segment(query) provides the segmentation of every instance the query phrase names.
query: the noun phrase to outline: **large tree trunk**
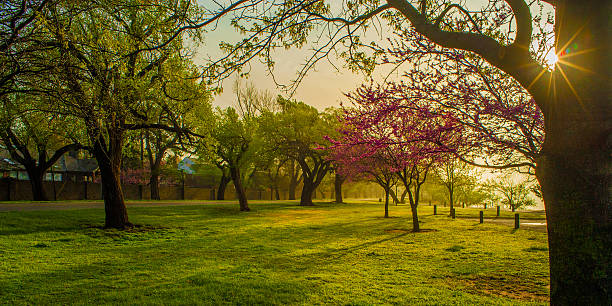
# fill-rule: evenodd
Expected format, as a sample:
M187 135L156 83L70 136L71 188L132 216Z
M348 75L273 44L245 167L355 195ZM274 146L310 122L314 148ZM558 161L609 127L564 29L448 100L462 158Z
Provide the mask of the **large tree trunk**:
M245 190L242 184L242 182L239 169L236 167L230 167L230 172L231 178L235 187L236 193L239 201L240 211L250 211L250 208L248 206L248 201L247 199Z
M218 190L216 199L219 200L223 200L225 199L224 195L225 195L226 188L230 181L231 181L231 177L226 175L224 171L223 174L220 180Z
M114 167L103 152L101 157L99 153L94 153L100 169L101 177L102 190L105 207L105 227L122 229L133 226L128 219L127 210L124 201L120 179L120 171L119 167Z
M610 67L612 52L610 48L612 5L598 1L557 1L555 30L557 41L557 50L569 50L569 54L562 56L552 76L552 86L544 84L539 86L539 92L534 90L536 102L544 108L546 137L541 154L537 160L536 174L541 186L547 214L551 284L551 305L612 305L612 210L610 182L611 175L612 137L609 133L612 129Z
M123 136L121 131L109 131L109 148L106 148L106 139L98 132L90 132L94 144L92 152L98 164L101 176L102 194L105 206L105 228L111 228L124 229L134 226L129 221L122 190L120 176L120 170L123 140ZM95 122L90 124L95 127Z
M35 201L48 201L44 188L43 180L45 172L37 169L29 169L26 167L31 187L34 202Z
M334 184L335 200L336 203L343 203L342 192L342 185L345 179L343 176L336 173L335 176Z
M312 201L312 195L316 187L312 181L308 179L304 178L304 182L302 190L300 202L300 206L312 206L314 205Z

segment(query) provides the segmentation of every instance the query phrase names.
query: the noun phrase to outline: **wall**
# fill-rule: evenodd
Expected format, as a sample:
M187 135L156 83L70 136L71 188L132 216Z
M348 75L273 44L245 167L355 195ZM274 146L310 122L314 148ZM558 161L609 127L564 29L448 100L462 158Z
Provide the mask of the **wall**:
M101 183L64 181L62 182L50 182L44 181L44 187L48 200L101 200ZM181 200L184 194L184 200L212 200L217 188L195 187L184 186L184 192L182 186L160 185L160 200ZM28 201L33 199L29 181L10 179L0 179L0 201ZM344 198L378 197L379 192L369 184L347 182L343 186ZM130 200L150 200L150 187L145 185L122 184L124 198ZM268 200L272 199L270 189L260 190L247 190L247 198L251 200ZM333 186L321 186L319 191L315 193L313 198L319 200L334 199ZM224 194L226 200L237 200L233 184L229 183ZM280 200L288 200L288 191L282 188L279 190ZM301 196L301 184L296 190L296 200Z

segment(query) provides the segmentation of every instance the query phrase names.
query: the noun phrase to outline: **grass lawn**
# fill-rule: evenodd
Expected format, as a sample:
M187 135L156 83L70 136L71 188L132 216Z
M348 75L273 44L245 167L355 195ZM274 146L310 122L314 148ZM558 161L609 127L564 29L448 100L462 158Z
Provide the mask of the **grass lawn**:
M334 204L318 203L313 207L298 207L295 203L278 202L269 204L251 204L252 212L240 213L237 204L213 204L197 206L129 207L130 221L143 226L124 232L102 229L104 215L102 209L8 212L0 212L0 304L336 304L364 305L371 304L472 304L495 305L544 304L548 301L548 258L546 234L494 224L482 224L463 218L453 220L445 215L432 216L432 207L424 206L420 209L423 233L412 234L409 206L390 206L391 219L382 218L384 208L379 204ZM495 216L495 210L486 212Z

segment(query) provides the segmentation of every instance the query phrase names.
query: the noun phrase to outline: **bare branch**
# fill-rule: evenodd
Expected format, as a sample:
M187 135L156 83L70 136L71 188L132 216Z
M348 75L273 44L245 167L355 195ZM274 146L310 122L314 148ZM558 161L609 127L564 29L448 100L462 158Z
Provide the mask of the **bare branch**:
M326 17L318 13L308 12L309 16L314 16L324 21L331 22L339 22L345 25L351 25L359 23L359 22L367 20L387 9L391 8L391 5L387 3L366 14L363 14L351 20L349 20L342 18L332 18Z

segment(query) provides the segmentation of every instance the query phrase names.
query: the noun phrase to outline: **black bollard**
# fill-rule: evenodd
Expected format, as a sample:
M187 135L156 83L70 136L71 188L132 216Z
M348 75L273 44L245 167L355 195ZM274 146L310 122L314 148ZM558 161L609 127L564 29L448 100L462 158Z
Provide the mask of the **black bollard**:
M497 217L501 216L500 215L500 206L497 206Z
M434 205L433 208L433 215L437 215L437 205Z
M480 223L481 225L484 221L484 215L483 211L480 211L479 215L480 219Z
M520 221L519 215L517 212L515 215L515 229L519 229Z

